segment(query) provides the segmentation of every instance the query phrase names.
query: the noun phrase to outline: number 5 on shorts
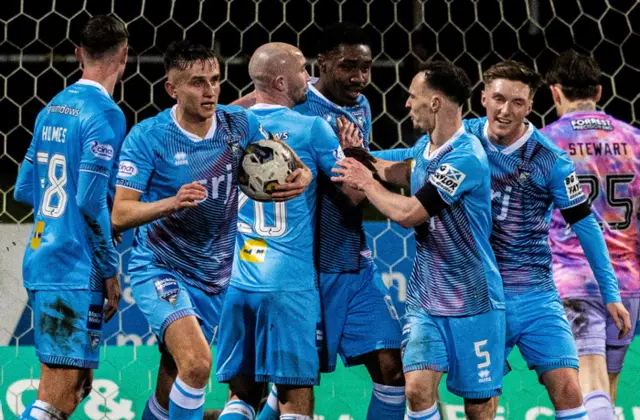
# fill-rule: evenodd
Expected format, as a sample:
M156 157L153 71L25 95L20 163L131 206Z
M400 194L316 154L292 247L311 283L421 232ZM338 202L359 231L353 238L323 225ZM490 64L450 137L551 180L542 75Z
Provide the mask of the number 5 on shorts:
M477 365L478 369L482 369L490 366L491 362L490 357L490 353L485 350L480 349L487 344L488 340L485 339L474 343L475 353L478 358L484 359L485 360Z

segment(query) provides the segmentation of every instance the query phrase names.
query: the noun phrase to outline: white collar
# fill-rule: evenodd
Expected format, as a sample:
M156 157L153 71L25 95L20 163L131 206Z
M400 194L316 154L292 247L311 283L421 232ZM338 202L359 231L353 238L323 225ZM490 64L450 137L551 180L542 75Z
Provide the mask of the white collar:
M180 130L186 136L191 140L195 142L199 142L206 139L212 138L214 136L217 126L217 122L216 115L214 112L213 120L211 125L205 137L201 138L197 135L186 130L181 127L177 120L176 114L178 105L176 103L171 109L170 114L173 121Z
M263 103L257 103L247 109L254 110L270 110L286 108L288 108L282 105Z
M318 90L315 87L310 81L308 84L308 89L309 89L317 96L331 105L340 109L341 109L345 108L341 106L336 104L327 98Z
M92 86L97 88L104 94L108 97L111 98L111 96L104 86L101 84L95 81L87 79L81 79L76 82L76 84Z
M523 135L513 143L507 147L506 147L501 150L496 147L491 141L488 135L488 120L485 124L483 132L484 137L488 144L489 149L494 152L500 152L506 155L511 154L525 144L529 139L533 133L534 128L533 124L526 120L524 122L528 125L527 129Z
M431 142L427 143L427 144L423 153L423 157L428 160L432 160L437 154L441 150L446 146L447 146L456 140L465 133L464 125L461 125L459 129L443 144L435 150L430 153L429 154L429 150Z

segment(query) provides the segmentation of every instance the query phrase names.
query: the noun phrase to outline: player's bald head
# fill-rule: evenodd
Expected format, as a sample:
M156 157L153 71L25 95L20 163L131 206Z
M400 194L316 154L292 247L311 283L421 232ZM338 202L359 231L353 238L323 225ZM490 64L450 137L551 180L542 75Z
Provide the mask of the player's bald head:
M249 74L257 90L267 90L278 76L282 76L286 77L297 70L300 62L304 57L302 53L297 47L284 43L274 42L263 45L256 50L252 56L249 65Z

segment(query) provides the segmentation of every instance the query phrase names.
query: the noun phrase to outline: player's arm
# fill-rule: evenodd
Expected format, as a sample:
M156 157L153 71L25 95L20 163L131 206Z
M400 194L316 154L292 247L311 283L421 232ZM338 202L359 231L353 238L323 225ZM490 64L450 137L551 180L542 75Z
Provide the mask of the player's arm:
M379 182L375 180L372 172L370 171L361 163L352 158L347 158L338 162L338 167L333 169L333 172L339 176L331 177L333 181L347 185L364 193L367 199L387 217L405 227L413 227L424 223L430 216L428 211L422 204L417 197L407 197L390 192Z
M35 166L36 152L35 150L37 141L35 137L38 125L38 121L40 118L40 113L37 118L34 130L34 135L24 158L20 166L14 190L14 199L19 202L30 206L35 209L39 206L35 202L37 194L33 191L40 186L36 184L35 177Z
M80 212L90 229L91 242L93 249L93 257L97 265L98 270L104 279L112 277L118 273L118 257L113 242L107 198L109 193L109 181L124 134L122 130L124 116L121 112L114 110L110 110L94 115L87 119L82 128L83 142L78 181L78 187L75 198Z
M140 199L143 192L120 185L116 186L116 191L113 208L112 221L115 230L120 232L146 224L170 215L184 209L198 206L197 202L206 198L206 190L203 185L195 181L191 183L183 185L175 196L151 202L141 202Z
M175 196L162 199L152 202L140 202L142 195L147 189L149 181L154 171L154 162L153 153L149 144L149 139L144 135L144 130L137 125L131 131L125 140L121 153L116 191L111 218L115 230L120 232L143 225L167 216L186 208L197 206L197 201L202 200L206 197L206 189L196 181L182 186Z
M630 319L628 313L622 304L618 287L618 282L611 264L610 258L602 232L582 190L579 179L575 173L575 168L568 156L562 154L554 166L551 177L551 188L555 206L559 208L562 215L566 222L570 224L580 243L598 284L602 296L608 310L621 332L621 336L626 335L630 328Z
M256 104L256 95L255 90L254 90L249 93L237 99L231 103L229 104L231 105L235 105L247 109Z
M34 181L34 175L35 167L33 161L26 155L20 167L14 190L14 199L19 202L35 208L36 206L34 202L34 188L36 185Z
M319 168L327 177L332 177L332 172L336 165L338 160L345 157L338 137L329 124L323 118L315 117L311 132L311 146L314 153ZM352 205L356 206L362 202L365 198L364 193L348 186L344 183L340 185L341 191L349 200Z

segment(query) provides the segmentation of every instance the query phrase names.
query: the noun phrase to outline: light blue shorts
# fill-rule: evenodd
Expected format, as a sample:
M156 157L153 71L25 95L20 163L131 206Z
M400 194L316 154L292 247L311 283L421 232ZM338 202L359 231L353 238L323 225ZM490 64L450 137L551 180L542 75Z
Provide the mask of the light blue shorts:
M483 399L500 395L505 363L505 311L495 309L485 313L466 317L446 317L432 316L422 309L408 306L406 310L406 323L403 330L403 363L405 373L418 370L430 370L438 372L447 372L447 387L450 392L467 399Z
M331 372L336 369L337 355L341 356L345 366L352 366L364 363L360 357L375 350L386 349L400 349L402 341L402 330L396 309L380 274L373 263L359 272L334 274L320 272L319 279L325 337L325 345L321 357L321 372Z
M219 382L228 382L232 377L240 375L252 378L257 382L270 382L280 385L289 385L310 386L319 384L319 360L318 351L322 344L322 332L320 328L320 306L318 290L293 292L249 292L230 285L223 308L218 344L216 376Z

